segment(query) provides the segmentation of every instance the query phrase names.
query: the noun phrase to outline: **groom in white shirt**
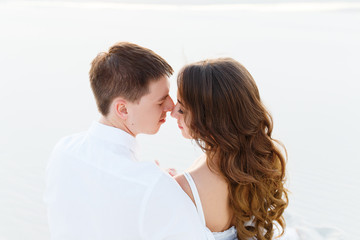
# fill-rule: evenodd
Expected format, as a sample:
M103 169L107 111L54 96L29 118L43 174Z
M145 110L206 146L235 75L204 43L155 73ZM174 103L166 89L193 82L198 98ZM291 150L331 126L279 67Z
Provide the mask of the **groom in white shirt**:
M165 121L167 112L172 110L174 102L170 99L168 78L173 72L171 66L153 51L131 43L121 42L111 47L108 52L101 53L93 60L90 72L90 81L98 108L102 116L99 122L94 122L88 131L66 137L59 141L54 150L47 169L47 185L45 198L48 208L48 217L51 236L52 240L138 240L142 239L155 240L169 239L194 240L206 239L194 205L173 179L162 171L153 163L137 161L136 135L140 133L155 134Z

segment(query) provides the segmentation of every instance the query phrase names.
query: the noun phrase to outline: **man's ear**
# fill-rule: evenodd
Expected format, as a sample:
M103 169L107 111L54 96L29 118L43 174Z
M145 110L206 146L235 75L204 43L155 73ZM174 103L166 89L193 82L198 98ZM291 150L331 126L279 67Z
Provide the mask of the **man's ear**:
M114 99L113 103L114 105L116 115L120 117L122 119L126 120L128 116L127 105L127 101L124 99L119 97L119 98Z

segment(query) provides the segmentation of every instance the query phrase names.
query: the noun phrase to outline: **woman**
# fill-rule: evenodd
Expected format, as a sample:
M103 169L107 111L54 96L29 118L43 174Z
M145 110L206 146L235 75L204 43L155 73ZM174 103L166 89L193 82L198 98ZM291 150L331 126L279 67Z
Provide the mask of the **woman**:
M272 138L272 118L261 101L257 87L251 75L242 65L230 58L203 61L185 66L178 75L178 101L171 115L178 120L178 124L184 137L194 139L205 153L188 171L175 178L197 207L200 217L207 228L207 232L214 239L272 239L276 225L284 230L285 224L282 214L288 203L287 192L284 186L285 176L285 158L281 150L282 145Z

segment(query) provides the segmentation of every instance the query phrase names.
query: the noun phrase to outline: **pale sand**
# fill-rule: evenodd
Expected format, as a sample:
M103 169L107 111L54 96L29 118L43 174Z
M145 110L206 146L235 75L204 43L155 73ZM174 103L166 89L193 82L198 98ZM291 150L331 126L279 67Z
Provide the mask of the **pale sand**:
M0 64L1 68L0 95L1 122L0 131L0 239L49 239L45 208L42 202L42 194L44 187L44 169L52 147L61 136L87 129L91 122L98 117L88 81L89 64L96 54L118 41L131 41L150 48L165 57L176 71L184 64L209 57L231 56L246 66L255 78L264 101L273 114L275 123L274 135L284 142L289 152L289 187L291 191L288 221L291 233L304 239L338 239L328 227L334 227L348 234L348 238L356 239L357 235L360 196L359 192L360 178L357 170L360 165L359 142L360 60L360 9L358 1L328 3L319 1L315 3L271 4L240 4L210 6L167 4L156 5L85 2L50 3L40 1L36 2L0 2ZM184 170L201 152L188 141L180 137L175 120L169 118L157 136L138 136L143 147L142 158L148 160L158 159L164 167L173 167ZM171 94L176 98L176 84L173 76Z

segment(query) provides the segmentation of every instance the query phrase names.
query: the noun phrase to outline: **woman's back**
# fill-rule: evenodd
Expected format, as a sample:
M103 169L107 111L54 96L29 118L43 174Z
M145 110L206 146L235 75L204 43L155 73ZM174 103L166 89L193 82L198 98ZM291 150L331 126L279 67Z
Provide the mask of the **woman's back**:
M201 202L204 213L206 225L210 230L212 232L221 232L226 230L233 226L232 222L233 216L229 205L228 192L228 187L227 183L223 177L209 170L204 157L201 158L187 171L191 176L196 186ZM176 176L176 179L183 189L192 200L195 203L194 195L189 183L184 175L184 174Z

